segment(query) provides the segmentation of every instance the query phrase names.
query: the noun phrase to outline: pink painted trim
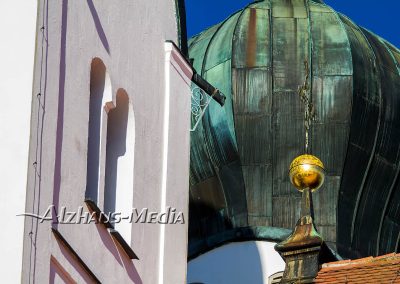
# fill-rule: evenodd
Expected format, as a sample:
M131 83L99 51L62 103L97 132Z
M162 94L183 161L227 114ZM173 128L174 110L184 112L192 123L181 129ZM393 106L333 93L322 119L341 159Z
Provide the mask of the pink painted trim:
M50 270L49 283L51 284L55 283L55 276L57 275L66 283L76 284L77 283L72 277L64 268L53 255L51 255L50 262Z
M187 62L182 55L177 47L173 44L169 42L165 42L165 50L167 53L166 60L170 62L185 80L187 84L190 84L193 75L193 71L192 68Z

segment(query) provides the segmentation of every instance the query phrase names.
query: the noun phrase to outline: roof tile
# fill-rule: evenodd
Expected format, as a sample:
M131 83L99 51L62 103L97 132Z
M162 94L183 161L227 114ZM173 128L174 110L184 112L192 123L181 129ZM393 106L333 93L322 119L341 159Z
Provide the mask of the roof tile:
M376 257L369 257L353 260L345 260L323 264L314 282L317 283L346 283L350 284L383 283L391 283L400 284L400 254L392 253Z

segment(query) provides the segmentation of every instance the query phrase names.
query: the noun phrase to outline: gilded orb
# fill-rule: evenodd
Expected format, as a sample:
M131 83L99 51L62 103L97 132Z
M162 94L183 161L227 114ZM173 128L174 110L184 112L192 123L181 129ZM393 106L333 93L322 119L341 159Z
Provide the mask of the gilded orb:
M295 158L292 162L290 166L289 174L291 182L298 190L302 192L305 188L309 188L313 192L320 188L324 182L325 174L324 166L322 162L316 157L308 154L304 154Z

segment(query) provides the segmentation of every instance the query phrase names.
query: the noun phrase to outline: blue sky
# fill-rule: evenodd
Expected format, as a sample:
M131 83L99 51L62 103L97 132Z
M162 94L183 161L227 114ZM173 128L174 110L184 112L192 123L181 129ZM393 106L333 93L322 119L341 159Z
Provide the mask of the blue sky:
M364 27L384 38L399 48L400 48L400 0L325 0L325 3L329 5L339 12L346 15L359 25ZM187 17L187 22L188 36L190 37L215 24L221 21L234 12L240 9L252 1L250 0L185 0Z

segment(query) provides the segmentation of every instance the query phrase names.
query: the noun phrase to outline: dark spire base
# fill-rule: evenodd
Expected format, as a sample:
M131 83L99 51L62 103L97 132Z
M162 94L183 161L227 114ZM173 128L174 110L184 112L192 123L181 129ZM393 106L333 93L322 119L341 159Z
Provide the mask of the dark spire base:
M311 216L305 216L299 219L293 232L287 239L275 246L275 250L279 252L286 264L284 274L280 283L312 283L314 279L317 275L319 270L319 262L321 249L323 242L323 240L316 230Z
M321 247L320 246L281 253L282 259L283 257L286 263L284 274L280 283L312 283L317 275L319 270L319 258Z

